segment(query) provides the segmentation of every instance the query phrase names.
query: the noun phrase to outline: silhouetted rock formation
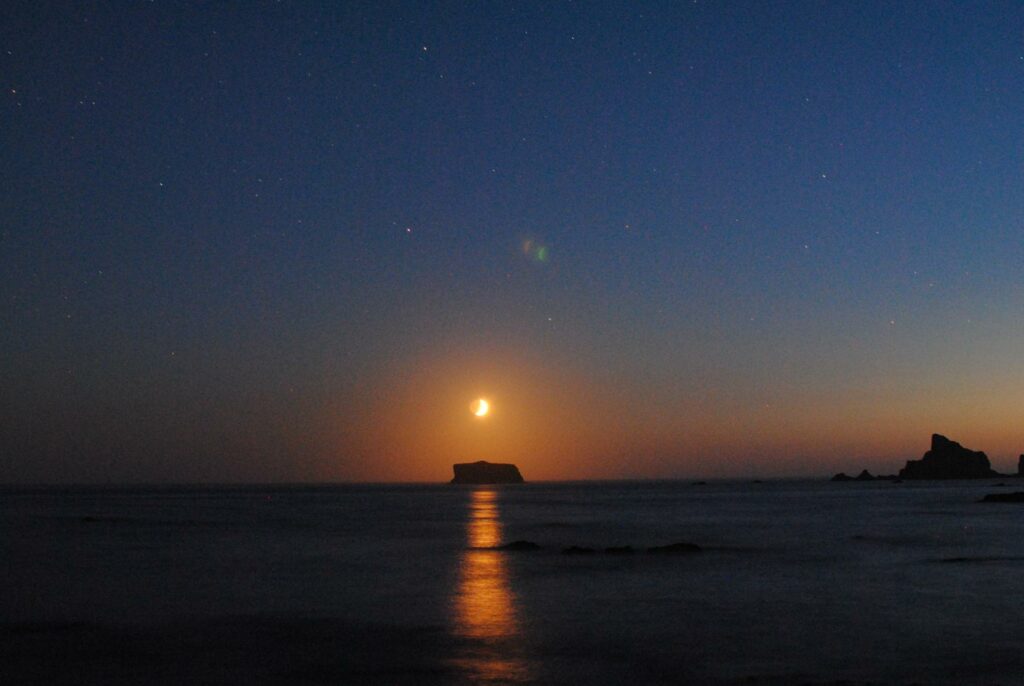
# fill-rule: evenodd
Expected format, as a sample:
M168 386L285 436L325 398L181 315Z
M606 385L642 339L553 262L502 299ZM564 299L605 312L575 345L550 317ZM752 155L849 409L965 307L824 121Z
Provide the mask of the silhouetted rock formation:
M851 481L865 482L866 481L899 481L895 475L872 475L869 471L865 469L857 477L853 477L841 472L832 477L831 480L840 482Z
M977 502L990 503L1024 503L1024 492L1013 492L1011 493L999 493L989 494L985 496Z
M648 553L657 554L687 554L701 552L702 548L695 544L684 542L680 542L667 545L650 547L647 550Z
M526 551L533 551L541 549L540 545L534 542L525 540L518 540L497 547L498 550L519 552Z
M908 461L898 475L905 479L957 479L986 478L1000 476L991 467L988 459L984 452L969 450L939 434L933 434L931 448L921 459Z
M1019 455L1018 468L1018 476L1024 476L1024 454Z
M515 464L490 463L485 461L479 461L472 463L453 464L454 477L450 482L457 484L500 484L523 483L524 480Z
M830 480L839 482L856 481L871 481L888 480L898 484L904 479L965 479L998 477L1002 475L992 469L988 458L984 452L970 450L940 434L932 434L931 449L919 460L909 460L898 475L883 475L873 476L865 469L856 477L852 477L843 472L834 475ZM1018 475L1024 477L1024 454L1021 454L1018 466Z

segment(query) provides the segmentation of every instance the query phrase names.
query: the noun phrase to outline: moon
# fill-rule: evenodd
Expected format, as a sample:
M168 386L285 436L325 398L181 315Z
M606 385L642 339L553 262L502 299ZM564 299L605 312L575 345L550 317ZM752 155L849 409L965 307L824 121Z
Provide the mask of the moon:
M490 405L487 400L480 398L471 404L471 412L478 417L484 417L490 412Z

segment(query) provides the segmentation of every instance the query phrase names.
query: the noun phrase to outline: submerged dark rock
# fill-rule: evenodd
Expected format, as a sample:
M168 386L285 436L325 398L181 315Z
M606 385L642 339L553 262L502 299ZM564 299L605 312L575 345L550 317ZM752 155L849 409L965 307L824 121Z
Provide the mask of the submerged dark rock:
M633 554L636 550L631 546L617 546L609 547L605 548L605 553L610 554L615 554L619 555L628 554Z
M1024 492L1014 492L1010 493L999 493L987 494L980 500L977 502L988 503L1024 503Z
M957 479L986 478L1000 476L991 467L988 459L984 452L970 450L939 434L933 434L931 448L921 459L908 461L898 476L905 479Z
M568 555L588 555L595 554L596 550L593 548L573 545L563 549L561 553Z
M1019 561L1023 559L1021 556L979 556L975 557L959 556L959 557L940 558L939 562L944 563L983 563L996 562Z
M490 463L485 461L479 461L472 463L461 463L453 465L454 477L450 483L463 484L500 484L523 483L524 479L515 464Z
M653 554L688 554L702 552L702 548L698 545L686 542L678 542L669 545L649 547L646 552Z
M503 545L497 546L496 550L509 551L514 551L518 552L525 551L531 551L540 550L541 546L535 542L524 540L518 540Z

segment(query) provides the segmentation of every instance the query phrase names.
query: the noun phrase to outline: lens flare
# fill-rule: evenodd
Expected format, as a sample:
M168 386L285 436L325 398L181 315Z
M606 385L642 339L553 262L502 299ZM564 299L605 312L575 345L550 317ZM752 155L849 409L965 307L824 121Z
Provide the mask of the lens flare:
M539 263L544 263L548 261L550 254L550 250L549 246L543 244L538 241L531 239L527 239L522 244L522 251L524 255L534 262Z

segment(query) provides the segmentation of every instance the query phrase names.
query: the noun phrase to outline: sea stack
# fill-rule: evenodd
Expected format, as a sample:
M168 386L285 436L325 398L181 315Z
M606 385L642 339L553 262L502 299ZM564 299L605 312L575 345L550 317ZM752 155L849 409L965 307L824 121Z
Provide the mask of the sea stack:
M1018 476L1024 477L1024 454L1019 455L1018 468Z
M450 482L454 484L500 484L523 483L524 480L516 465L512 464L491 463L484 461L480 461L472 463L453 464L454 477Z
M893 475L872 475L868 470L864 469L855 477L851 477L845 473L841 472L832 477L831 481L843 482L848 481L856 481L860 482L875 481L894 481L898 478Z
M999 476L991 467L985 452L969 450L939 434L932 434L931 449L923 455L922 460L910 460L899 473L899 477L905 479L956 479L987 478Z

